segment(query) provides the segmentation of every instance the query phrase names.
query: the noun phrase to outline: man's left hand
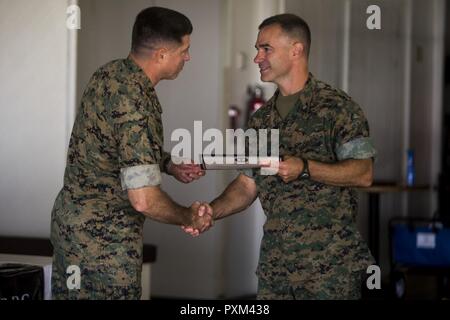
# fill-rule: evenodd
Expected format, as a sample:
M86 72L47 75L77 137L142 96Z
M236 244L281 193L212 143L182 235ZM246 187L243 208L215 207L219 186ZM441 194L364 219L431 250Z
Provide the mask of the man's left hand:
M278 174L285 183L288 183L298 178L303 169L304 165L303 160L299 158L289 156L285 156L283 160L279 163Z
M194 164L183 164L175 165L171 160L167 167L167 172L179 181L185 183L189 183L200 178L205 175L205 171L201 169L200 165Z

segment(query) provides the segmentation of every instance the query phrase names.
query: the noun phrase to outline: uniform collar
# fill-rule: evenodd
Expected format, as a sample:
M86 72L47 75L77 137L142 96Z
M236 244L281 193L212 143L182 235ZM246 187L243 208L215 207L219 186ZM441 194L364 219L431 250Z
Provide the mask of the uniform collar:
M137 65L133 59L129 56L125 59L125 64L130 73L130 79L131 79L136 82L139 83L146 89L154 90L152 83L150 79L141 68L141 67Z
M162 113L162 109L160 104L157 98L155 90L150 79L141 68L140 66L136 64L134 60L129 56L123 61L130 74L129 79L139 85L143 90L149 97L153 96L156 97L154 104L155 108L157 109L159 113Z
M310 107L316 86L317 86L317 81L313 75L309 71L308 78L308 79L303 89L302 89L296 102L296 105L300 103L301 107L301 110L307 112L310 108ZM277 98L280 93L280 89L277 89L274 95L274 100L273 98L272 104L274 107Z

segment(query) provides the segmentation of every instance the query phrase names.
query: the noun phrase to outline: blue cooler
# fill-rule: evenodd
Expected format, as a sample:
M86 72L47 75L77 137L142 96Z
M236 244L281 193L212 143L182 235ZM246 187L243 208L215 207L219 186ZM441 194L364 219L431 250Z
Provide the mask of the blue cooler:
M396 224L391 226L392 238L392 257L394 264L403 266L426 267L450 267L450 229L442 227L442 224L434 222L429 222L428 225L420 225L423 221L416 222L412 224L410 223Z
M442 222L436 220L419 218L393 218L389 223L389 231L391 267L391 279L392 291L395 298L404 298L408 296L414 287L419 288L420 284L413 284L411 279L419 277L435 277L437 282L435 293L437 297L448 297L450 288L448 284L450 277L450 228L446 227Z

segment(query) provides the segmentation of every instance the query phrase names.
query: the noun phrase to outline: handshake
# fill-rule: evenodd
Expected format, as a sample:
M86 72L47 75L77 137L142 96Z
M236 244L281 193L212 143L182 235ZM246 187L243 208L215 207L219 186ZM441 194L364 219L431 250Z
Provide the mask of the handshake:
M182 228L185 232L195 237L204 232L208 230L213 225L214 221L213 213L213 209L210 204L205 202L201 203L198 201L196 201L188 208L189 212L189 217L187 220L190 222L186 225L183 225Z

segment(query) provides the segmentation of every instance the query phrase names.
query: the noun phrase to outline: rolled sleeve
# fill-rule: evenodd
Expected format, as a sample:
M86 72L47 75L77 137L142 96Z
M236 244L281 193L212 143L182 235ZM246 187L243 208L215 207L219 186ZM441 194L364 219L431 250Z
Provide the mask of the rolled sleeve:
M335 125L335 141L334 148L335 156L339 161L349 159L367 159L376 157L376 150L370 137L368 121L359 105L352 101L348 101L339 108L339 112L337 115Z
M361 159L376 158L376 151L372 142L370 138L366 137L362 137L350 141L338 147L336 151L336 155L339 160L354 159Z
M157 186L161 184L161 174L160 170L159 165L155 164L150 165L140 165L121 169L121 185L123 190L132 189L136 189L145 187L150 186Z

